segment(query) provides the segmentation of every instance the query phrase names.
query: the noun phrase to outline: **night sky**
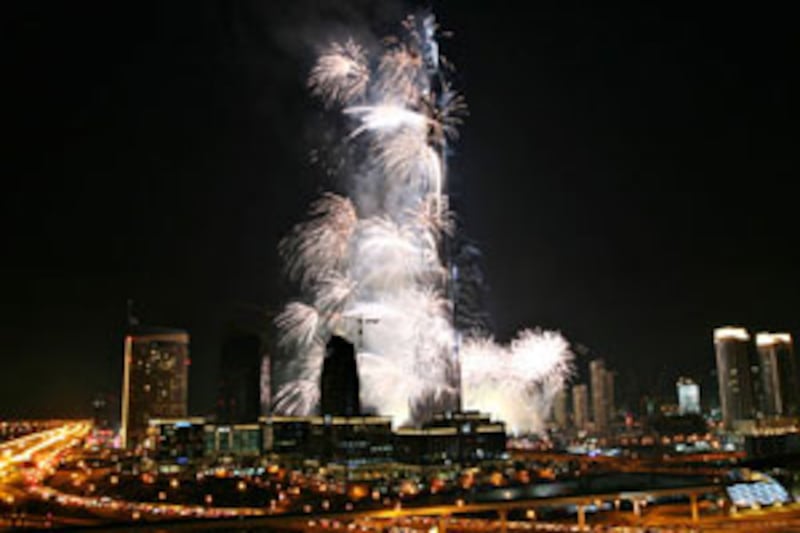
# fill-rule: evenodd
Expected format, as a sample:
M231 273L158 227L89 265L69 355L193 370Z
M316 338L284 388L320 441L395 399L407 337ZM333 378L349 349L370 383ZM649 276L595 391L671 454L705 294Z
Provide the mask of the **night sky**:
M629 6L614 11L530 2L451 2L433 3L441 23L455 35L442 43L443 51L458 67L455 83L466 95L471 110L451 164L451 192L465 232L481 246L490 287L489 303L498 339L506 340L523 325L556 328L619 371L623 397L659 390L668 395L681 373L711 383L713 362L712 327L731 323L800 333L795 180L798 175L796 18L767 4ZM0 417L88 414L94 393L119 389L127 298L135 299L137 315L146 323L187 328L192 336L190 411L203 414L214 406L221 340L233 322L277 310L292 292L281 279L276 244L328 182L308 156L319 136L322 111L306 94L304 80L318 46L350 29L357 35L385 35L414 4L292 1L278 2L14 2L4 4L2 20L2 192L0 198L3 233L0 305Z

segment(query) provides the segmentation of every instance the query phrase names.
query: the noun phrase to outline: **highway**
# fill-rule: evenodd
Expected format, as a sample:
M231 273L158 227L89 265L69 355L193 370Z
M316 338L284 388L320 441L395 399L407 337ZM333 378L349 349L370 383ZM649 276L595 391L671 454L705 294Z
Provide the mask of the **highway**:
M285 508L253 507L215 507L210 500L204 505L186 505L164 502L140 502L112 499L102 494L70 494L43 483L56 469L65 452L82 441L92 428L89 422L65 422L62 426L34 433L0 444L0 498L6 505L26 501L44 502L54 515L38 516L30 514L17 524L45 528L48 524L89 526L125 522L134 530L157 520L179 530L219 530L260 527L311 530L336 530L354 526L371 528L405 523L428 530L435 526L441 532L450 529L460 531L506 531L510 529L545 529L549 526L580 529L596 526L667 527L678 525L692 529L699 526L705 529L738 527L768 521L775 527L790 530L800 527L800 508L789 504L782 509L750 510L731 515L709 507L713 502L703 500L703 496L713 494L723 497L724 487L709 478L701 484L655 489L643 487L625 491L596 490L578 494L535 497L536 491L524 492L500 488L492 501L464 501L460 499L436 505L408 505L395 500L380 508L327 512L328 507L304 504L302 512ZM561 524L511 521L508 517L535 516L537 508L572 507L578 514L558 520ZM601 502L616 503L629 500L634 510L590 513ZM647 506L647 502L662 497L679 495L688 498L688 504ZM0 519L0 528L12 525Z
M54 469L57 458L63 451L79 443L91 429L91 422L68 422L55 428L41 431L0 443L0 501L11 510L30 496L30 485L41 480L44 475ZM0 518L0 527L47 527L55 523L48 517L27 516L23 518Z
M52 429L34 433L15 439L0 444L0 484L7 482L8 478L14 476L22 468L29 468L31 462L38 466L48 459L53 457L87 435L91 428L91 424L87 422L74 422Z
M599 501L630 500L643 502L649 498L679 494L689 496L695 503L697 496L721 491L721 487L717 485L694 486L640 491L629 491L548 498L520 499L499 502L467 503L459 500L451 504L405 507L396 504L382 509L370 509L341 512L322 512L316 510L303 513L273 514L253 509L224 509L206 508L205 512L218 511L215 515L202 513L203 508L197 508L200 514L178 515L187 518L217 518L209 520L177 521L175 512L153 514L153 509L160 508L178 511L188 507L163 504L125 503L125 509L142 511L142 515L136 515L140 522L159 517L164 525L169 524L171 531L209 530L220 531L239 529L292 530L347 530L347 524L357 524L370 530L382 523L388 527L404 519L419 520L427 524L434 523L440 533L446 531L450 522L459 521L458 516L485 513L497 515L497 519L468 519L475 528L490 531L505 531L519 526L507 520L509 512L516 510L526 511L543 507L576 505L578 509L577 525L574 521L572 527L587 528L585 508ZM688 525L697 520L690 507L686 507L681 522ZM87 504L87 499L72 496L67 503ZM136 526L132 525L126 531L139 531ZM147 526L140 526L142 531L147 530ZM463 530L455 526L453 530Z

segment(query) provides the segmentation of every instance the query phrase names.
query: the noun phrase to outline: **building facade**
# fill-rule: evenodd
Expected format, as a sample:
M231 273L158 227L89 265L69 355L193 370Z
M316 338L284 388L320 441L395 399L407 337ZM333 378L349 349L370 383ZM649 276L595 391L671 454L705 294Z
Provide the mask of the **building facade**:
M589 420L589 409L588 388L586 384L580 384L572 386L573 414L573 423L576 430L583 431L587 429Z
M746 329L737 327L722 327L714 330L714 343L715 347L719 392L723 426L727 429L733 429L736 423L754 419L755 413L755 407L749 345L750 345L750 336Z
M565 430L568 426L568 391L566 383L554 396L553 401L553 422L556 428L560 430Z
M475 463L502 458L506 452L505 423L491 420L489 415L476 412L457 412L436 416L420 428L403 428L393 431L390 417L370 416L348 417L324 416L287 417L278 416L262 417L256 424L214 424L200 417L149 420L147 456L155 462L160 472L176 472L188 466L223 464L232 465L252 464L265 455L278 455L289 462L300 464L310 460L353 466L399 462L409 464L441 464L449 462Z
M679 415L694 414L701 414L700 393L699 385L689 378L681 377L676 384L676 388L678 400L678 411Z
M166 418L150 419L149 424L147 446L147 455L158 464L159 470L166 472L179 470L190 465L196 466L214 464L221 461L227 464L241 464L249 459L251 463L264 453L264 429L261 421L250 424L214 424L201 417L188 417L186 418Z
M759 362L763 403L762 409L765 415L775 417L794 417L798 415L798 384L797 365L793 350L793 343L791 335L787 333L769 333L764 332L756 334L756 344Z
M595 432L602 435L608 431L609 423L609 403L608 386L609 382L608 373L605 366L605 362L601 359L597 359L590 362L591 399L593 423ZM613 377L611 382L613 386Z
M395 433L395 458L399 461L412 464L437 464L451 462L466 464L475 464L481 461L501 459L506 451L506 432L504 423L491 420L489 415L475 411L438 414L420 428L400 428Z
M124 369L122 393L121 444L126 448L134 448L144 444L147 434L149 420L155 418L170 418L187 417L189 353L189 334L181 330L161 328L138 328L125 336L124 347Z
M197 464L203 461L206 455L205 445L206 441L204 429L205 419L201 417L192 417L190 418L153 418L148 421L148 427L146 445L148 456L159 464L173 470L179 468Z

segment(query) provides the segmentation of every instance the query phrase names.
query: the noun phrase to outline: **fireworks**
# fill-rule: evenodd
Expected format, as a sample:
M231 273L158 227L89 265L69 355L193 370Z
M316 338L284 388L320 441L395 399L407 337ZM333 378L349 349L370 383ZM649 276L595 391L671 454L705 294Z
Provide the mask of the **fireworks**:
M571 372L571 356L568 342L557 332L536 330L524 330L507 346L498 345L490 339L468 339L461 348L463 394L465 409L476 409L501 414L510 429L514 432L540 427L545 420L554 395L563 385L564 377Z
M283 239L279 245L279 249L286 263L286 271L291 280L301 283L304 287L309 286L331 272L341 271L345 268L351 237L358 221L353 204L346 198L328 193L314 203L310 212L312 219L295 227L289 237Z
M393 417L395 424L417 423L429 416L431 407L456 409L461 395L464 408L484 410L505 421L513 431L538 430L551 400L569 374L572 355L567 342L558 333L525 330L506 348L479 337L475 331L455 332L451 280L444 244L454 231L453 217L447 208L444 156L447 142L457 137L457 129L467 109L463 100L443 78L432 16L421 20L408 17L401 36L384 40L386 50L374 59L352 40L325 47L310 74L308 88L330 109L337 109L350 126L341 142L353 145L343 195L328 193L310 207L309 220L296 226L279 245L289 279L299 285L302 294L275 319L285 357L278 364L279 387L275 399L275 411L290 414L311 414L317 409L324 344L333 332L347 337L357 345L362 404L367 408ZM459 351L456 339L467 336Z
M369 74L364 50L351 39L343 44L333 43L320 56L308 79L308 85L314 95L318 96L329 105L340 103L344 104L356 101L364 97L369 78Z

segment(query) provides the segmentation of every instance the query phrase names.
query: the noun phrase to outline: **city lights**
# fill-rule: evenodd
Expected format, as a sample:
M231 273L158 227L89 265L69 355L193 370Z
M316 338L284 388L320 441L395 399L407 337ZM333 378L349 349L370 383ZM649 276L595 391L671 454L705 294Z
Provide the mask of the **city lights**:
M771 6L717 9L699 4L679 13L639 4L615 11L571 5L436 2L437 10L403 3L278 0L252 3L163 3L156 13L126 4L8 6L5 122L9 125L5 203L3 324L0 441L0 530L294 531L352 533L800 531L800 362L794 347L798 262L791 253L797 200L784 183L797 174L796 137L787 103L794 98L796 19ZM766 203L751 191L773 191Z

